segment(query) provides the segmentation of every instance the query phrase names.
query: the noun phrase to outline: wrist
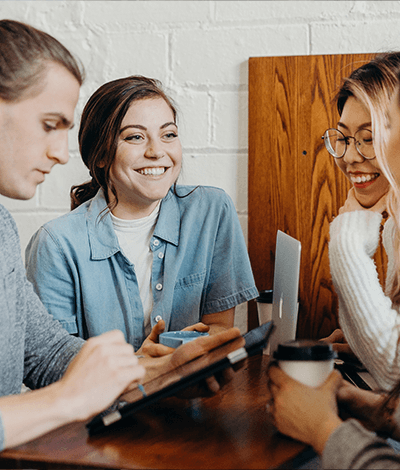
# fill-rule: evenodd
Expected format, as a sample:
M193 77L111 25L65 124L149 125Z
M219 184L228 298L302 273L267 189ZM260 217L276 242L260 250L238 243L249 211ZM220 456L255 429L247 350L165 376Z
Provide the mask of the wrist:
M313 442L310 443L318 454L322 455L324 449L327 442L332 434L343 422L337 415L333 415L327 419L321 426L319 430L315 433L314 437Z
M63 379L62 379L47 387L52 388L51 393L51 404L54 408L62 425L77 421L83 421L89 417L87 414L87 404L81 395L71 390L63 383Z
M153 357L145 355L139 359L139 364L145 368L145 375L141 381L142 384L146 384L146 383L162 374L167 372L168 368L167 365L170 360L170 356Z

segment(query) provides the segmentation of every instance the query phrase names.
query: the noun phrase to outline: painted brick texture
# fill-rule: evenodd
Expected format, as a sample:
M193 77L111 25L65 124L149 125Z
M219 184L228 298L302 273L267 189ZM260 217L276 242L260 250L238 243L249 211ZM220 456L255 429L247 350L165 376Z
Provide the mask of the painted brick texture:
M77 124L84 104L90 94L105 81L132 74L142 74L160 79L175 100L180 111L180 133L185 154L181 183L213 185L224 188L234 200L245 235L247 235L247 112L248 57L259 56L377 52L400 49L400 2L392 1L131 1L0 1L0 17L25 21L55 36L80 58L87 70L87 79L82 89L76 116ZM55 168L31 201L15 201L0 197L0 202L10 209L18 223L23 251L34 231L43 223L68 211L70 186L85 181L88 174L79 157L76 126L70 134L70 161L66 166ZM245 309L241 307L236 324L245 329Z

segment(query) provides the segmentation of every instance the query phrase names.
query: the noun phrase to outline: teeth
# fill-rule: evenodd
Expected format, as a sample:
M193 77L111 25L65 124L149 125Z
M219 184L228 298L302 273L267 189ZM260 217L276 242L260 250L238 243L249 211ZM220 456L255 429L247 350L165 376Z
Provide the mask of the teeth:
M163 167L160 167L156 168L146 168L138 170L137 170L140 174L145 175L151 175L158 176L162 175L165 171L165 168Z
M380 175L377 173L375 174L368 174L360 176L361 175L350 175L351 181L354 183L364 183L375 179Z

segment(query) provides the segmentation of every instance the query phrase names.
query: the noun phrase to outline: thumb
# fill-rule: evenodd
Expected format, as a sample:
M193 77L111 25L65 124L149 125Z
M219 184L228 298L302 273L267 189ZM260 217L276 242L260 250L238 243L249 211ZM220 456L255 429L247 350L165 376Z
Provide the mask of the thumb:
M147 338L154 342L158 342L159 336L160 334L164 332L165 328L165 321L163 320L159 320L156 325L152 328L150 335Z

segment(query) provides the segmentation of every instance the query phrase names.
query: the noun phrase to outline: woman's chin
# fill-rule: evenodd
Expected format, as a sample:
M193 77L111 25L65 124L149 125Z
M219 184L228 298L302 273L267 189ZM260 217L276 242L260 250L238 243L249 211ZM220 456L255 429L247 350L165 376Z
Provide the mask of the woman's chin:
M369 209L375 205L386 193L377 195L375 194L367 195L358 193L357 190L355 192L356 198L359 204L366 209Z

